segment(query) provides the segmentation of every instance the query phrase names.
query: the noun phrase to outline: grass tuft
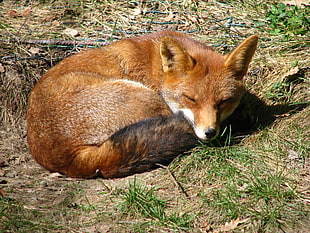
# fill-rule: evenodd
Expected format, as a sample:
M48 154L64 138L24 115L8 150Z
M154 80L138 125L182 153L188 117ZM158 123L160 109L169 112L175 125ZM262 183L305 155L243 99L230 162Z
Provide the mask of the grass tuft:
M144 223L139 223L139 225L144 224L148 225L153 224L157 224L174 229L179 230L189 230L192 225L194 218L194 214L184 213L180 214L175 212L168 213L168 201L162 199L158 197L155 193L154 187L150 188L144 187L140 184L134 178L134 182L130 182L127 190L121 190L114 196L121 199L123 201L118 202L117 207L123 214L128 216L132 218L142 218L140 217L150 219L142 222Z

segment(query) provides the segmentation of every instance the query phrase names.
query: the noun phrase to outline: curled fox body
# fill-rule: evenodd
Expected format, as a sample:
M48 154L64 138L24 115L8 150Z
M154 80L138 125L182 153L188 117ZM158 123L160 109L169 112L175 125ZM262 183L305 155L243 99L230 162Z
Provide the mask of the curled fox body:
M48 71L38 82L30 93L27 112L27 138L30 152L36 161L48 170L62 173L72 177L92 178L96 177L111 178L122 177L151 170L162 164L167 165L177 156L194 147L199 139L203 141L211 140L218 135L221 122L235 110L244 92L243 77L246 73L257 45L257 36L251 36L244 41L230 54L222 56L209 47L181 33L169 31L162 31L145 36L129 39L124 39L101 48L91 49L69 56Z

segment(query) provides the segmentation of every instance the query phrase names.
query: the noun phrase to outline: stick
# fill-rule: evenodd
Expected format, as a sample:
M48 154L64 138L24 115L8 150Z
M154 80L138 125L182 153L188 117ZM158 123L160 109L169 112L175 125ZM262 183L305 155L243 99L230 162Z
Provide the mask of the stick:
M190 198L188 194L185 190L183 186L179 183L181 182L178 182L174 174L170 171L169 166L165 166L161 164L156 164L163 168L165 168L168 173L171 177L175 184L180 190L187 198Z
M76 45L95 46L104 46L108 44L110 44L110 42L92 41L79 41L61 40L47 40L29 39L24 39L10 38L12 39L2 40L0 41L9 43L12 42L16 42L24 44L30 44L49 45Z

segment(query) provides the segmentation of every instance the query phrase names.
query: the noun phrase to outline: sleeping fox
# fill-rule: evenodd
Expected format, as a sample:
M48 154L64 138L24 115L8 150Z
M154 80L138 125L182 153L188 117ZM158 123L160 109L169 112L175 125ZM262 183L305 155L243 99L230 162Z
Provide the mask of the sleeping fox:
M221 122L233 113L238 105L244 92L243 77L247 73L248 67L257 46L258 36L252 36L243 41L235 50L223 57L211 48L182 33L171 31L162 31L144 36L117 41L101 48L91 49L69 56L48 71L38 82L30 93L27 112L27 138L30 152L35 160L50 171L59 172L72 177L95 178L93 177L114 178L122 177L151 170L159 166L169 164L174 158L197 145L198 140L207 141L214 139L219 133Z

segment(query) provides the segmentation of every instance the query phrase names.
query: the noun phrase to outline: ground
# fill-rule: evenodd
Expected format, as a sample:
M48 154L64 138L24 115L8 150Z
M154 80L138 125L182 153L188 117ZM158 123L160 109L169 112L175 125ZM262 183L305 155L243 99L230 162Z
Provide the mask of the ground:
M0 3L0 182L0 232L309 232L310 189L309 90L310 72L309 1L208 1L79 1L75 0L65 1L7 1ZM121 179L108 180L96 179L89 180L68 178L56 173L50 173L38 165L27 151L25 118L27 98L32 87L49 68L65 57L76 52L124 38L144 34L163 29L171 29L188 33L194 38L207 44L222 53L227 53L248 36L255 34L259 36L259 46L245 80L248 92L235 115L223 127L223 134L218 140L207 145L200 145L183 157L175 160L170 166L150 172Z

